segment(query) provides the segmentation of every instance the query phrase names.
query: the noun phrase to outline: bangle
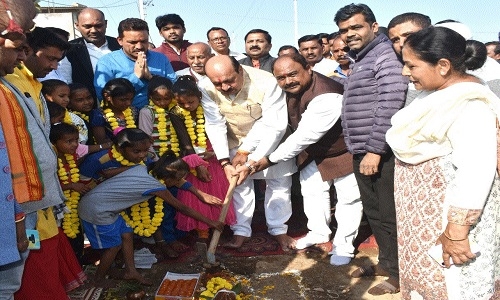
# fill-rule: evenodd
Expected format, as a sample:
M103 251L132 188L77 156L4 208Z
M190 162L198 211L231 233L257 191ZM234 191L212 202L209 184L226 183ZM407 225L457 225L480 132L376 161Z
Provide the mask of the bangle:
M222 169L225 169L226 166L231 165L231 162L229 161L227 161L221 164L221 166Z
M249 164L247 161L244 165L252 172L256 172L254 171L256 170L254 166Z
M465 238L461 239L453 239L446 234L446 232L443 232L443 234L448 240L453 241L463 241L469 238L468 237L467 235Z
M243 150L237 150L237 152L235 153L240 154L246 156L247 156L251 153L250 152Z
M99 144L99 149L102 150L103 148L102 144Z
M21 221L25 220L25 216L24 216L19 219L15 220L15 223L21 222Z
M265 158L268 164L271 166L277 164L275 162L271 162L269 158L269 156L265 156Z

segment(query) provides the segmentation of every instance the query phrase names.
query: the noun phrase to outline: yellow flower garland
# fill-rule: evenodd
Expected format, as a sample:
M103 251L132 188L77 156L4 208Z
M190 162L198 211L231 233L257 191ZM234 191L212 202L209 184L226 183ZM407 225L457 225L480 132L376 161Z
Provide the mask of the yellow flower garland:
M150 105L154 110L154 119L153 121L157 128L158 132L159 146L158 155L160 156L168 150L172 150L178 157L180 150L179 145L179 141L175 130L171 123L170 119L167 119L166 114L166 110L156 105L150 100ZM169 108L173 105L171 104Z
M184 122L189 135L194 146L206 149L206 145L207 145L206 141L207 139L205 131L205 122L203 109L201 105L199 105L196 110L196 119L195 121L192 119L191 112L184 109L180 109L184 117ZM196 130L195 128L196 125Z
M64 190L64 194L67 200L65 202L66 206L70 209L70 213L64 214L64 218L62 223L62 227L65 234L70 238L75 238L80 231L80 223L77 210L79 199L80 201L80 193L73 190ZM58 174L59 178L62 184L77 183L80 178L79 169L76 164L73 154L65 154L65 158L68 166L69 166L69 172L65 167L62 161L62 159L58 158L58 167L59 165Z
M163 201L160 197L156 197L155 213L152 219L150 216L149 203L146 201L136 204L131 207L131 219L124 210L121 214L127 224L133 228L135 233L139 235L148 237L152 235L157 229L157 227L161 224L163 217ZM137 164L131 162L124 158L122 154L116 149L116 145L111 148L111 152L114 159L124 166L133 166ZM145 164L142 161L141 164Z
M69 112L73 113L78 116L84 120L88 123L90 122L90 117L88 115L78 111L71 111Z
M107 121L110 125L113 131L114 130L119 126L119 124L118 119L116 118L114 113L111 108L107 108L105 109L104 110L104 116ZM129 106L127 109L123 111L123 112L125 119L126 124L126 128L136 128L136 126L133 115L132 110Z
M65 112L64 121L62 122L69 124L73 124L70 114L68 110L66 110Z

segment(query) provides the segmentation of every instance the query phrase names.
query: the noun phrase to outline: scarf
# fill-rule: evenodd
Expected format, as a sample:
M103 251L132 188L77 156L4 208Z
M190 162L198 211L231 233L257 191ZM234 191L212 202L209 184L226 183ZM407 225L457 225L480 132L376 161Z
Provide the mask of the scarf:
M500 99L487 87L478 83L468 82L459 83L438 91L422 93L412 104L404 108L394 115L391 120L392 126L386 133L386 139L398 159L407 163L416 164L451 153L453 149L447 137L448 130L465 108L468 102L472 100L480 100L487 104L498 117L500 113Z
M43 185L41 175L33 149L31 136L27 129L26 117L23 110L18 104L17 100L9 88L0 83L0 109L1 107L0 121L4 130L4 134L8 152L11 170L14 194L19 204L29 201L41 200L43 196Z

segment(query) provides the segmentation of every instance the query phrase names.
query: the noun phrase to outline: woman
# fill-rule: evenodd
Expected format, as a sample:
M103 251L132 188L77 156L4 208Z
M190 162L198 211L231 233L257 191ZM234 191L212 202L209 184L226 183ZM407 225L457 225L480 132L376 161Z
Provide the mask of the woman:
M500 280L500 264L497 258L500 242L500 182L496 171L497 159L496 119L500 111L500 100L477 78L466 73L467 69L471 70L479 68L484 63L485 57L468 45L463 37L448 28L429 28L411 35L406 41L402 52L404 63L403 75L408 76L418 90L423 91L410 106L403 109L392 117L392 127L387 133L387 141L398 158L395 171L395 195L398 231L398 248L402 299L498 299ZM436 244L441 244L440 251L444 265L432 260L426 252ZM480 254L473 253L470 247L475 244L480 248Z

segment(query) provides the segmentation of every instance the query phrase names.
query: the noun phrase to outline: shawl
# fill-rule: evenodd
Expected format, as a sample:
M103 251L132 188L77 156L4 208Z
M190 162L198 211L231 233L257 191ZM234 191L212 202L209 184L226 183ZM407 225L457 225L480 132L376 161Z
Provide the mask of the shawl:
M0 121L4 130L4 134L8 153L12 176L12 182L15 197L20 204L28 201L41 200L43 196L44 189L40 171L32 146L32 138L27 128L26 117L22 108L18 105L14 95L9 88L0 83L0 109L1 107Z
M481 84L472 82L458 83L438 91L422 93L412 104L402 109L393 116L391 120L392 126L386 134L386 139L398 159L409 164L417 164L434 158L443 156L452 152L451 144L447 137L448 130L455 120L463 111L469 101L474 100L484 101L499 118L500 112L500 99L487 87Z

